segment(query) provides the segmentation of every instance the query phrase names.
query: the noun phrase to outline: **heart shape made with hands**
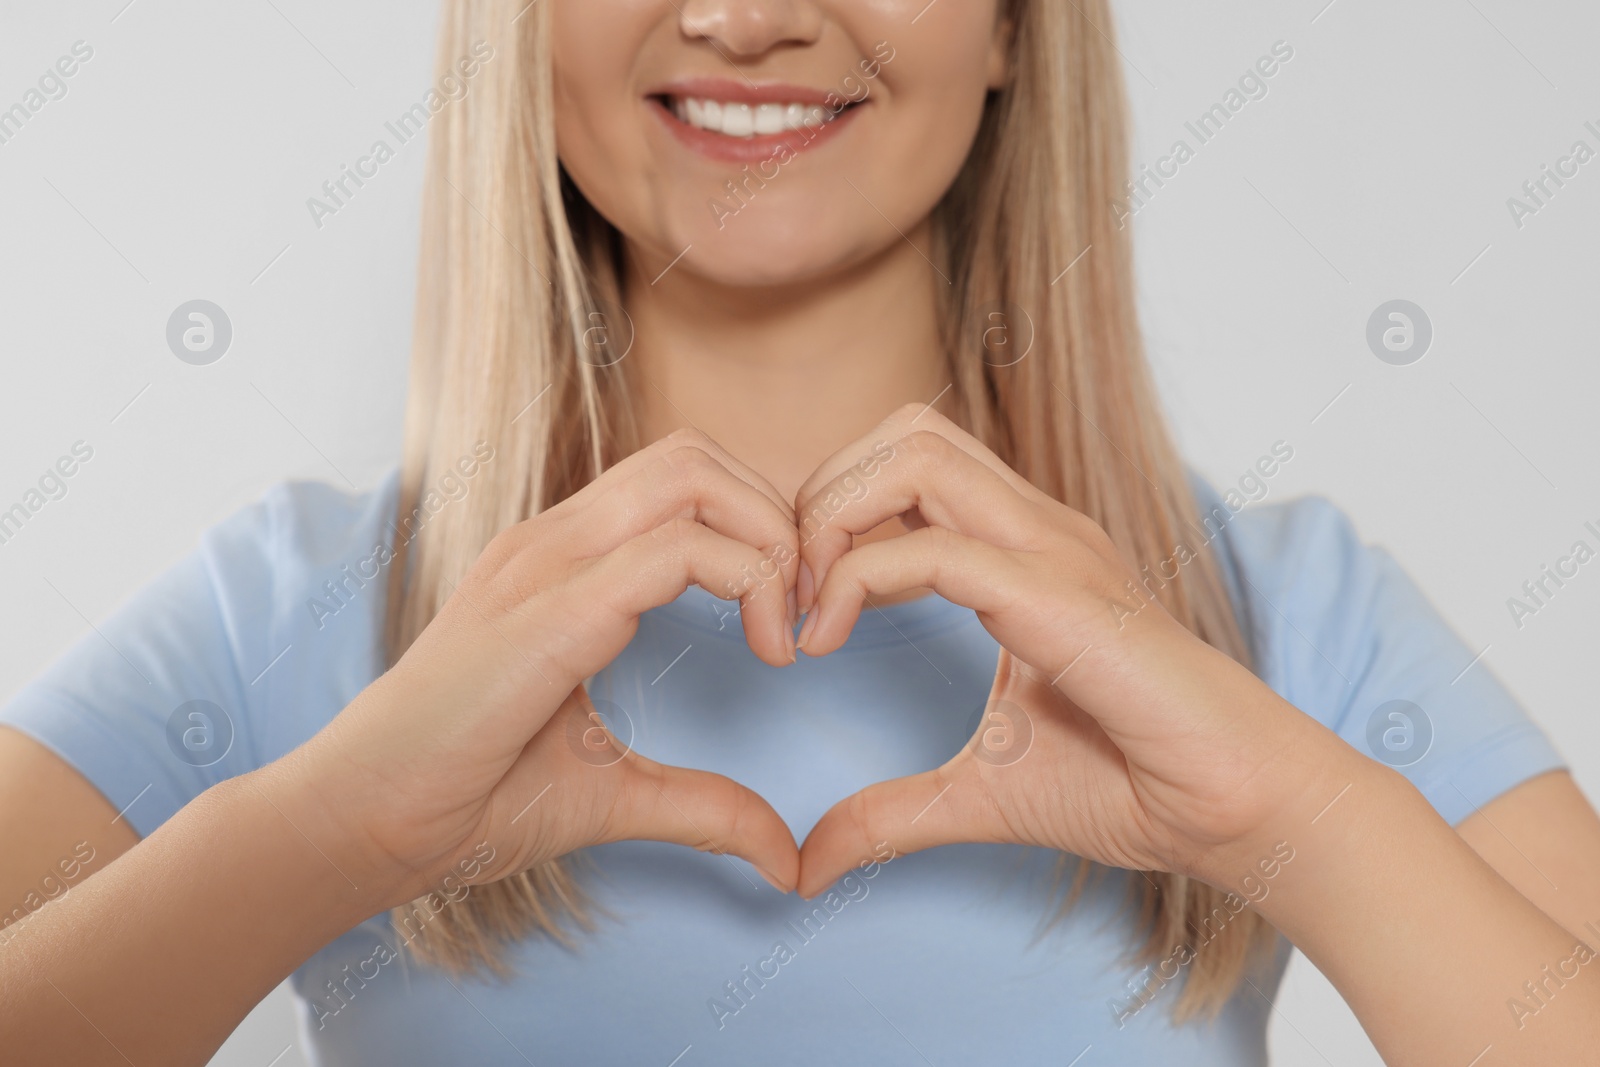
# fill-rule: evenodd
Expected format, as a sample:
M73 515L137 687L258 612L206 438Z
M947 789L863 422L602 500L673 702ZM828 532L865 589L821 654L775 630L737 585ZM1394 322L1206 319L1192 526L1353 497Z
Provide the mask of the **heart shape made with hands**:
M1264 688L1250 671L1195 636L1137 588L1135 571L1098 524L1034 487L973 437L929 407L909 406L823 462L788 505L762 477L702 437L696 443L792 517L799 549L772 552L767 576L715 595L740 598L746 639L757 656L777 667L795 661L794 620L805 617L798 643L810 657L821 657L842 646L871 599L927 588L973 611L1002 648L982 720L973 738L949 762L928 771L872 785L834 804L795 853L792 834L764 799L727 779L645 761L613 739L581 688L569 712L569 742L614 763L635 759L652 775L698 775L692 811L652 782L673 811L655 813L694 828L660 838L745 856L778 888L815 897L855 865L945 844L989 841L1041 846L1129 869L1198 872L1200 856L1238 833L1240 781L1258 780L1273 759L1282 764L1282 732L1263 738ZM908 533L859 543L857 538L897 517ZM724 784L716 795L707 794L709 778Z

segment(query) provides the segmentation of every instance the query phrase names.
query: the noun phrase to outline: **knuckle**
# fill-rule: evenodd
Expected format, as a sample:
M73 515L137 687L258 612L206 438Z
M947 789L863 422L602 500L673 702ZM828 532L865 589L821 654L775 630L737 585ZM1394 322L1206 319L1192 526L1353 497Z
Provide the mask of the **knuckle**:
M729 779L723 786L726 802L723 808L727 813L722 825L720 835L712 844L713 850L721 852L733 850L742 841L745 828L750 816L750 797Z
M873 791L869 788L861 790L854 794L846 801L843 813L845 824L863 840L872 840L872 829L874 825L873 804L871 795Z
M479 554L477 566L484 567L491 571L501 568L517 557L531 545L548 541L548 536L540 536L556 523L545 513L513 523L502 528L493 535Z
M847 552L835 559L828 567L823 583L831 589L836 585L849 589L861 589L863 585L864 564L858 554ZM816 593L820 596L820 585Z
M909 424L913 422L919 422L923 419L943 419L943 415L926 403L917 401L910 401L901 405L891 416L891 420L898 423Z
M958 537L951 531L943 527L931 526L917 532L923 537L926 566L930 579L934 581L951 572L952 561L958 547Z
M669 450L684 447L697 447L704 450L711 448L711 440L708 435L694 427L682 427L672 431L662 439L663 445Z
M700 527L696 521L690 518L680 516L672 519L653 531L652 536L678 550L685 549L699 531Z
M918 428L905 435L900 442L910 453L914 461L926 464L940 461L953 447L948 438L934 430L923 428Z
M462 579L462 583L487 588L501 606L520 604L538 594L546 583L553 561L547 533L551 523L545 515L538 515L503 528L491 538Z
M956 548L956 535L948 528L937 526L930 526L921 531L924 535L930 553L936 561L948 558Z
M681 487L690 487L721 466L713 456L705 449L696 444L686 443L668 450L663 456L661 462L674 477Z
M1104 560L1114 560L1119 558L1119 549L1110 534L1097 522L1087 516L1075 512L1076 521L1073 525L1073 533L1080 542L1093 553Z
M501 530L492 537L480 552L469 573L474 577L492 577L505 567L515 556L526 538L514 525Z
M486 584L489 601L493 608L504 613L515 613L519 607L532 601L546 591L548 584L541 568L529 549L524 548L511 555Z
M773 557L778 567L786 572L792 569L797 569L805 548L797 526L791 525L783 531L779 543L773 547Z

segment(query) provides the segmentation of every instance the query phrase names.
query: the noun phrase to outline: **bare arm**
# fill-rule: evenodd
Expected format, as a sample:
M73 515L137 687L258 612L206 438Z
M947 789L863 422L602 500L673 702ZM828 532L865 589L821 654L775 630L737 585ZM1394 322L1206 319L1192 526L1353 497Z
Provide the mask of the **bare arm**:
M6 843L0 858L1 945L19 932L38 908L101 869L138 842L138 836L105 797L78 772L44 746L18 731L0 726L0 840Z
M98 871L10 927L0 950L0 1047L27 1064L202 1064L264 995L323 945L373 915L448 885L490 882L594 844L630 838L670 842L744 857L782 889L794 887L799 858L792 834L768 802L723 776L655 763L612 745L582 686L627 646L642 612L675 599L692 583L742 604L740 615L753 651L773 667L794 661L789 596L799 563L793 511L770 487L699 435L684 432L639 451L560 504L497 535L406 654L303 745L272 764L213 786L141 842L78 774L20 734L0 729L0 838L23 843L0 860L0 885L21 892L82 835L105 845ZM786 560L779 575L763 569L777 557ZM757 572L769 579L753 587L742 579Z
M1510 884L1575 937L1600 952L1600 933L1586 928L1588 922L1600 927L1600 819L1568 772L1556 770L1523 783L1486 804L1458 826L1458 834Z
M7 928L0 949L0 1035L17 1063L125 1064L138 1063L204 1064L260 999L323 944L380 909L398 887L361 863L361 850L341 847L315 815L304 809L278 765L223 783L192 802L142 843L93 786L44 747L11 730L0 729L0 838L19 845L7 848L0 874L9 900L20 902L82 841L91 842L95 857L72 887Z

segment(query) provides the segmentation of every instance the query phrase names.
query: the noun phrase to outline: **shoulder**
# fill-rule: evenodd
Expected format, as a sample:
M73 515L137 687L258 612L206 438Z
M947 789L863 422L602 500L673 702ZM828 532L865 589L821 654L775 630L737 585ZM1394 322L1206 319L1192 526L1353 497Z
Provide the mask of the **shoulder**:
M381 623L399 475L394 470L369 491L351 492L312 482L282 482L201 533L196 544L177 563L145 583L0 708L0 722L33 736L84 774L109 798L144 835L212 784L275 760L316 732L382 670Z
M232 541L260 552L270 565L277 607L282 611L298 604L319 631L382 575L393 557L399 474L391 470L372 490L350 492L322 482L297 481L283 482L266 491L255 506L215 528L207 538L224 548ZM236 583L248 576L235 573L227 576ZM317 609L319 600L329 614L323 616Z
M1250 621L1255 639L1270 639L1277 627L1288 624L1307 629L1307 643L1316 644L1311 631L1342 655L1358 651L1350 644L1372 635L1356 624L1388 579L1405 576L1386 549L1364 541L1351 518L1327 497L1315 494L1270 501L1264 492L1255 502L1232 489L1226 495L1194 477L1199 531L1216 544L1237 605Z
M1511 785L1563 764L1547 738L1493 673L1482 652L1461 637L1387 548L1367 542L1343 510L1321 494L1267 501L1264 485L1253 504L1238 493L1219 493L1198 476L1190 476L1197 503L1196 531L1216 547L1241 621L1251 639L1257 674L1285 699L1335 731L1356 748L1406 773L1452 824Z
M192 554L152 585L171 585L192 598L206 600L238 639L234 651L241 669L248 671L255 656L277 653L312 634L328 631L341 621L348 630L354 617L370 624L381 601L394 544L393 526L398 489L398 470L391 470L370 490L347 490L318 481L285 481L270 487L255 501L205 530Z
M256 545L272 553L280 562L313 564L338 559L350 546L386 529L393 519L399 484L399 470L391 469L369 490L344 489L325 482L308 480L286 480L269 487L253 502L204 531L201 544L248 546Z
M287 481L269 488L256 503L205 532L199 552L209 571L208 589L219 615L245 638L235 655L239 679L251 692L251 703L259 709L251 723L258 764L275 760L318 729L383 670L382 635L389 569L394 562L399 471L393 469L370 490L352 491L318 481Z
M1248 496L1233 488L1221 493L1198 475L1190 475L1198 512L1194 530L1217 550L1239 616L1252 643L1258 673L1291 701L1329 722L1345 709L1333 698L1350 695L1356 672L1384 645L1424 641L1452 633L1385 548L1365 542L1350 517L1327 497L1315 494L1271 501L1265 488ZM1379 609L1382 601L1403 609L1410 619L1400 618ZM1402 624L1422 622L1424 633Z

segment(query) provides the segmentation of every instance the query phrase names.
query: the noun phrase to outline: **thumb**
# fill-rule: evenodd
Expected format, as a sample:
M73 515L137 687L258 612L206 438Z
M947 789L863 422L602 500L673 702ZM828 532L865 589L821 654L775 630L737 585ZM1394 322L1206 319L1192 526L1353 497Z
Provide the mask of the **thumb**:
M848 870L870 859L882 861L885 844L896 855L907 854L946 844L1011 840L1012 835L999 814L973 763L965 752L939 769L877 783L836 803L811 830L801 847L799 893L808 899L819 895Z
M627 771L601 842L640 838L678 844L717 854L732 854L748 861L774 886L786 893L794 890L799 876L799 854L791 829L765 799L750 789L720 774L660 764L631 752L624 764Z

